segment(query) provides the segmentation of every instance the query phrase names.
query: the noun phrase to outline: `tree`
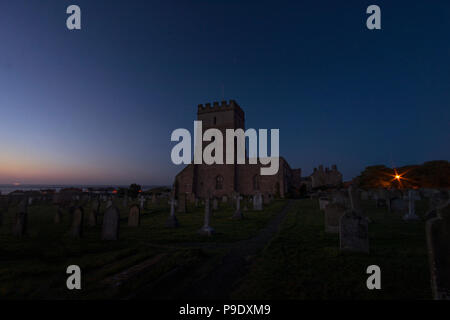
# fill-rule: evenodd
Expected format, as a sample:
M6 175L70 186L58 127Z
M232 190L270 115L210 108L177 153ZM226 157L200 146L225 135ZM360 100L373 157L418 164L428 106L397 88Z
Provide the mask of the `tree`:
M128 196L130 196L132 198L137 198L137 197L141 191L141 186L137 184L131 184L128 191Z
M382 187L387 188L450 188L450 162L443 160L441 161L430 161L420 165L409 165L393 169L383 165L369 166L359 176L362 188L366 189ZM394 178L398 175L399 179Z

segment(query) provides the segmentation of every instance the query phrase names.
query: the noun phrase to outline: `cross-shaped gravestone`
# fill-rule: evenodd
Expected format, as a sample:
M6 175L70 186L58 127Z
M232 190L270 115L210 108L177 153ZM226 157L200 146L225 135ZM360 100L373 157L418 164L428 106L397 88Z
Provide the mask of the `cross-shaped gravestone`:
M403 219L408 221L409 220L417 220L420 218L416 215L415 210L415 201L414 192L413 190L409 190L408 196L409 194L408 205L408 213L405 215L404 215Z
M172 197L170 201L170 214L168 219L166 223L166 226L172 228L178 227L179 225L178 221L175 214L175 199Z
M210 236L215 232L213 228L210 225L211 210L210 207L210 200L208 197L205 201L205 209L204 224L202 228L201 228L199 232L202 234Z

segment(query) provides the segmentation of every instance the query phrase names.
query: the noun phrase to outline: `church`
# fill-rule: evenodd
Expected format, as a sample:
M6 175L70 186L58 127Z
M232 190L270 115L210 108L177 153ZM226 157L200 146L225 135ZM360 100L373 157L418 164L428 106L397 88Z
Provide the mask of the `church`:
M249 164L247 160L245 164L205 164L196 164L192 163L186 166L181 172L176 175L174 183L174 192L176 197L185 196L187 200L193 202L196 198L203 199L207 197L224 198L230 198L233 194L238 193L244 196L251 196L261 192L264 200L275 197L286 197L292 188L300 186L301 180L301 169L292 169L284 158L279 157L279 171L274 175L260 175L261 164ZM245 115L243 109L233 100L228 101L216 102L198 106L197 115L197 120L202 122L202 131L212 128L220 130L225 137L225 129L245 129Z

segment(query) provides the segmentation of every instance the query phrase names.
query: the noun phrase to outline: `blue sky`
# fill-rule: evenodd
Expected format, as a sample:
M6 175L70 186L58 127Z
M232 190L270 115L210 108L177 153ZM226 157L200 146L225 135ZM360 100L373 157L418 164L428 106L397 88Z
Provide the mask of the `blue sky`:
M315 166L337 164L346 179L351 179L368 165L382 164L399 166L438 159L449 159L450 55L450 2L446 1L188 1L62 1L32 1L19 0L0 2L0 182L90 184L170 184L181 167L171 164L170 151L173 145L169 136L175 128L186 128L192 131L198 103L235 99L245 111L247 128L280 128L280 152L294 168L300 167L307 176ZM366 9L369 4L379 4L382 14L382 30L370 31L365 27ZM66 7L71 4L79 5L82 12L82 31L69 31L66 27Z

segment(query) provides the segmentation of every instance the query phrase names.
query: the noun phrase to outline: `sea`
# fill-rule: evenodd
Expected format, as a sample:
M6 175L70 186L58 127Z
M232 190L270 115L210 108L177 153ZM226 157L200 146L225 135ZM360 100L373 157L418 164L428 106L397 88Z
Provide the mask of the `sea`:
M58 192L62 189L67 188L77 188L81 189L94 188L111 188L109 187L118 188L127 188L130 186L120 185L64 185L42 184L0 184L0 189L1 195L6 195L17 190L24 191L38 191L43 190L52 189ZM144 191L151 189L158 186L153 186L143 186L142 189Z

